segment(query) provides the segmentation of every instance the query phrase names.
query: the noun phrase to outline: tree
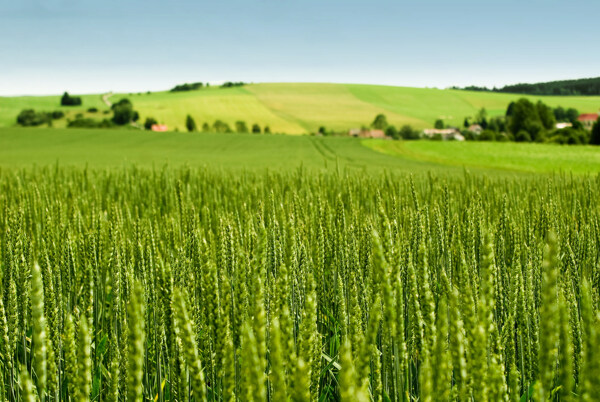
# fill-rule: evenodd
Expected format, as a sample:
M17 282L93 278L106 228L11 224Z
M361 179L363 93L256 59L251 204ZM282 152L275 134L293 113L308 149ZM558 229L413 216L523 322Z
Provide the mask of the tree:
M539 100L536 105L537 112L541 122L544 128L550 130L555 129L556 119L553 112L551 108Z
M17 123L22 126L37 126L42 124L47 123L51 120L47 113L36 112L35 110L31 109L26 109L21 111L17 117Z
M266 134L270 134L271 132L271 130L269 126L265 126L263 132Z
M188 131L189 132L193 132L197 130L196 124L193 118L188 114L186 118L186 127Z
M483 106L478 112L476 117L477 121L480 125L484 122L486 121L487 116L487 112L485 108ZM483 128L483 125L482 126Z
M434 125L435 129L443 129L444 127L444 123L442 119L437 119Z
M327 132L325 127L324 126L320 126L318 130L318 133L324 136L327 135Z
M144 128L147 130L151 130L152 126L156 124L158 124L157 120L152 117L147 117L144 124Z
M510 111L509 126L510 131L514 134L521 134L520 131L528 131L530 138L535 139L532 134L534 134L529 130L532 128L537 128L532 125L537 122L541 126L540 120L536 106L532 102L525 98L521 98L516 102L511 103L509 106ZM509 116L509 112L507 109L507 116ZM522 134L520 138L525 138Z
M113 122L118 125L122 125L129 124L135 118L135 114L132 103L128 99L124 98L118 102L112 105L111 108L113 111Z
M371 125L372 128L377 129L384 130L388 125L387 119L385 115L383 114L378 114L375 118Z
M202 126L202 132L210 132L210 127L208 123L204 122Z
M600 145L600 116L592 128L592 129L590 141L590 144L595 145Z
M470 127L470 124L468 118L465 117L463 124L463 127L466 128Z
M213 130L218 133L230 133L231 131L231 129L228 124L220 120L216 120L213 124Z
M400 138L399 135L399 133L395 126L388 126L385 131L385 134L386 136L396 140Z
M400 129L399 134L401 138L408 140L414 139L418 139L420 134L409 125L403 125Z
M68 94L68 92L65 92L62 97L61 100L61 105L64 106L78 106L82 104L82 101L80 97L73 97Z
M241 133L247 133L248 131L247 125L246 125L245 121L236 121L235 125L236 129L236 132Z
M259 125L255 123L255 124L252 125L252 133L260 134L261 133L261 129Z
M576 122L579 116L579 111L573 108L570 108L566 110L566 117L565 115L566 120L572 123Z

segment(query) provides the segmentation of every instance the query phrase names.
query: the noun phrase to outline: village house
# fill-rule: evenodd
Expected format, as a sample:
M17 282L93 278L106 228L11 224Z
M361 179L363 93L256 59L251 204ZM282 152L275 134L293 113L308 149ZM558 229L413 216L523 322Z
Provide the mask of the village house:
M431 139L439 135L443 141L449 140L464 141L465 139L458 129L454 128L450 128L446 129L425 129L423 132L423 137Z
M482 126L478 124L473 124L468 127L468 131L472 132L478 135L481 134L481 133L483 130Z
M585 128L591 130L594 124L598 119L600 115L600 113L589 113L585 114L581 114L578 118L578 121L581 122L584 127Z
M167 125L161 124L153 124L151 127L151 131L160 132L164 132L168 131L168 129Z
M384 131L383 130L373 129L361 129L355 128L349 130L348 134L353 137L366 138L376 138L383 139L387 138Z
M556 123L555 128L558 129L562 129L570 127L572 127L572 123L564 122L558 122L560 123Z

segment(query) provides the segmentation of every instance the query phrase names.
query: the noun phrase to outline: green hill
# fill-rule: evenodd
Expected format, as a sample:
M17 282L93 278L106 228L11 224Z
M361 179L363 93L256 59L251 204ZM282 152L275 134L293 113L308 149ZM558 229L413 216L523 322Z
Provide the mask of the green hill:
M267 84L252 84L241 87L225 88L213 87L184 92L160 92L136 94L114 94L109 99L114 102L123 97L129 98L140 113L142 121L150 115L173 130L184 130L185 116L190 113L199 127L205 122L212 124L217 118L233 126L236 120L244 120L248 126L257 123L262 127L269 125L272 131L291 134L300 134L316 131L320 125L338 131L370 124L376 114L384 113L390 123L397 125L410 124L417 128L431 127L436 119L441 118L450 124L461 125L465 117L474 115L483 106L491 116L504 114L508 103L522 96L511 94L469 91L349 84L271 83ZM82 107L60 107L60 95L39 97L0 97L0 127L15 126L16 117L21 109L32 108L39 110L65 110L68 118L73 118L78 113L82 113L87 117L104 118L103 112L110 108L102 102L101 95L84 95ZM574 107L581 112L596 112L600 107L600 96L525 96L533 100L541 99L550 106ZM63 127L67 124L65 119L53 122L55 127ZM91 106L101 109L96 113L86 113Z

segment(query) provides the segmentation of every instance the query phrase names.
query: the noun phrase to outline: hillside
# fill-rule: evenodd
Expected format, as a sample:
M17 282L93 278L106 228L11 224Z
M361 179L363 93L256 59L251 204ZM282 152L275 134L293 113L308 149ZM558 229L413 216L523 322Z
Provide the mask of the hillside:
M474 115L483 106L491 116L504 114L507 105L522 95L472 91L347 84L271 83L247 85L243 87L225 88L214 87L185 92L161 92L134 94L114 94L109 99L114 102L123 97L129 98L140 113L142 121L150 115L173 130L184 130L185 115L191 114L199 127L205 122L212 124L217 118L233 126L236 120L244 120L249 126L256 123L263 127L268 125L272 132L299 134L316 131L320 125L337 131L370 124L376 114L384 113L390 123L395 125L410 124L417 128L431 127L436 119L441 118L450 124L461 125L465 117ZM69 119L80 113L86 116L100 119L106 117L102 112L108 109L99 95L83 95L83 105L79 107L59 107L59 96L29 97L0 97L0 126L7 127L14 126L19 111L26 108L33 108L37 110L65 110ZM574 107L581 112L596 112L600 107L600 96L587 97L583 96L525 96L535 101L541 99L550 106ZM54 121L54 127L65 127L66 119ZM99 109L98 113L86 113L91 106Z

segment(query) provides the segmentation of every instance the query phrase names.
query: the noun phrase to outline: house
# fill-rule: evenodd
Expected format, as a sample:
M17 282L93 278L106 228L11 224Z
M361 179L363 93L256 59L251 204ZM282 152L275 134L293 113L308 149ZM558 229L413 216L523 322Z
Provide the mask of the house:
M481 134L481 133L483 130L482 126L478 124L473 124L468 127L468 131L470 131L478 135Z
M440 136L443 141L449 140L464 141L465 139L458 129L454 128L450 128L446 129L425 129L422 136L427 138L432 139L437 136Z
M168 131L168 129L167 125L159 124L153 124L151 127L151 131L160 132L164 132Z
M562 129L570 127L572 127L572 123L562 122L558 122L560 123L556 123L555 128L558 129Z
M382 139L387 138L384 131L383 130L373 129L361 129L353 128L355 129L350 129L348 133L349 135L350 136L362 138L377 138Z
M587 114L582 114L578 117L578 121L581 122L584 127L591 130L594 124L598 119L600 116L598 113L594 114L595 113L589 113Z

